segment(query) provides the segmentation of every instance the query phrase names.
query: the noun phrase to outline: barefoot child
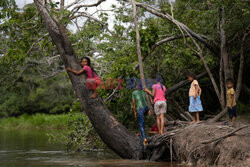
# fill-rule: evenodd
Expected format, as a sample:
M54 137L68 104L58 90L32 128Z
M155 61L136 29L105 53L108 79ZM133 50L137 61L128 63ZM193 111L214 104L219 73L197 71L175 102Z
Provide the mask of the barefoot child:
M199 86L198 82L195 77L195 74L191 73L190 72L187 76L189 81L192 82L189 91L189 98L190 102L189 107L189 112L191 112L193 117L193 121L189 124L195 124L193 123L198 122L200 121L199 116L199 112L203 111L203 109L200 98L201 92L201 88Z
M161 83L162 78L159 76L158 77L157 75L156 80L157 83L152 86L152 92L146 88L145 87L144 91L149 93L150 95L154 97L154 110L155 110L157 126L160 134L163 134L164 124L164 114L165 114L167 109L167 105L165 95L166 87L163 85Z
M140 134L145 146L148 144L145 133L144 116L144 115L148 114L149 116L151 113L147 104L146 97L145 93L142 90L142 85L139 81L136 87L137 90L133 91L132 94L132 98L133 108L135 119L137 119L139 127L139 130ZM136 111L137 109L137 113Z
M231 79L227 79L226 81L227 91L226 96L227 104L227 108L229 115L230 120L233 124L237 116L237 111L235 97L235 92L233 87L234 83L233 84L233 79L229 78Z
M97 90L96 90L100 84L100 80L96 73L93 69L92 67L91 69L91 62L89 58L88 57L84 57L81 59L81 63L80 63L83 68L79 71L76 71L72 69L69 67L66 68L66 70L73 73L77 75L79 75L83 73L85 73L87 76L87 88L95 90L94 91L94 92L91 96L90 98L96 98L96 97L98 94Z

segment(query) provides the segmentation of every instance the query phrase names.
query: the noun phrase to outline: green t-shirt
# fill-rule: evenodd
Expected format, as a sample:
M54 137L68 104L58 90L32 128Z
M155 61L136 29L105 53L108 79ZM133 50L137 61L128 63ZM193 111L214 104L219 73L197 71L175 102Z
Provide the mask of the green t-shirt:
M147 106L146 96L144 92L145 91L140 90L136 90L132 92L132 98L135 99L137 110L138 111L143 107Z

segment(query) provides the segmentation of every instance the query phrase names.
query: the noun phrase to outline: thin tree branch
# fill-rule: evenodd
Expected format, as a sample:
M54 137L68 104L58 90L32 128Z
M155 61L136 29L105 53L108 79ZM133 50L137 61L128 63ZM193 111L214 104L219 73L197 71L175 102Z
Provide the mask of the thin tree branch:
M150 56L157 47L167 42L173 41L174 40L181 39L184 37L181 35L179 36L173 36L165 38L157 42L151 47L150 52L150 53L144 56L142 60L144 61L148 56ZM138 63L133 67L134 71L137 67L138 69L139 64ZM187 34L186 37L188 37Z
M81 8L86 7L97 7L98 6L103 2L107 0L99 0L95 3L91 4L83 4L75 6L71 11L73 12L77 11Z
M95 21L102 25L112 36L119 37L115 34L109 29L107 25L98 19L92 16L85 12L82 12L77 15L75 15L70 18L71 20L75 19L79 17L85 17Z
M168 20L172 22L178 26L179 28L179 26L184 30L188 32L191 36L195 38L202 43L213 53L217 56L219 55L219 46L215 45L216 41L215 43L211 38L209 41L206 40L210 38L204 38L204 35L202 36L194 32L188 27L184 24L176 20L170 15L167 12L161 13L162 10L156 8L146 4L142 3L136 3L136 6L143 8L147 11L157 16ZM130 1L128 0L122 0L128 2ZM211 46L210 42L211 43L213 44ZM214 42L211 42L212 40Z
M45 34L34 42L26 53L27 54L33 49L34 45L40 41L44 38L50 34L48 33Z

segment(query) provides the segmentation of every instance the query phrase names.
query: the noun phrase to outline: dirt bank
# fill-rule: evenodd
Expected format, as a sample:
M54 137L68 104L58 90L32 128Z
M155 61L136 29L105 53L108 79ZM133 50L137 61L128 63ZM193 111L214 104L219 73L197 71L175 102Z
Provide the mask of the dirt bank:
M172 159L186 164L199 166L200 167L212 166L235 167L250 166L250 126L238 123L233 127L227 125L215 124L210 124L203 122L204 123L197 124L190 126L184 123L176 123L169 126L168 130L165 135L161 136L154 136L150 141L148 149L152 153L148 158L152 160L161 159L165 159L169 160ZM245 127L242 129L238 128ZM234 133L237 129L238 131Z

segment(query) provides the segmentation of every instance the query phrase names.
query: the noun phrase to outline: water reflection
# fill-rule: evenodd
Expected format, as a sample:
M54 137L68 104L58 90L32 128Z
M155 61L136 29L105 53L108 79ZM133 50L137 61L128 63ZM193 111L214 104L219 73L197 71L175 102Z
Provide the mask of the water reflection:
M0 130L0 167L52 167L57 167L61 166L66 167L127 167L150 167L154 166L161 167L168 167L172 166L169 163L161 162L137 161L120 159L117 155L113 153L109 150L96 151L86 152L71 154L67 154L64 150L63 144L57 143L50 143L46 134L49 133L59 133L61 132L49 131L43 131L35 130L37 131L17 130Z

